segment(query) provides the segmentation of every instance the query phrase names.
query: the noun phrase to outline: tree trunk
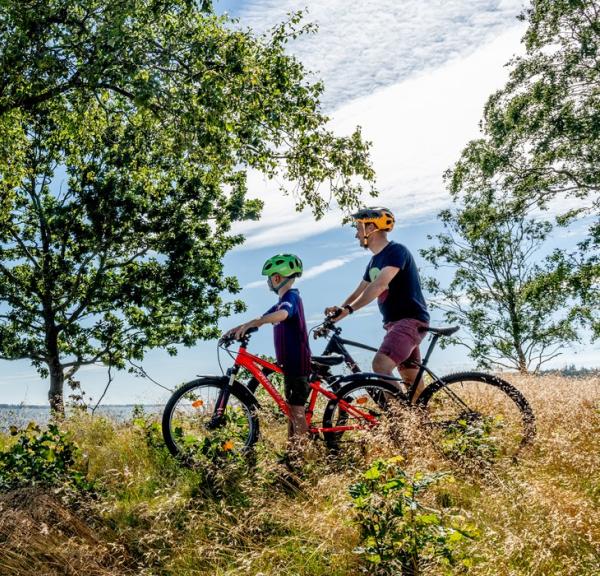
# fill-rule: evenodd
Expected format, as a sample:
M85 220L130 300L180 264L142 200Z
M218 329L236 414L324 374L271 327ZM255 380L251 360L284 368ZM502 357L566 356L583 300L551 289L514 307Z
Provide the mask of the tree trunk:
M49 363L50 383L50 387L48 395L51 411L53 417L61 419L65 417L64 402L64 374L63 369L58 359L55 359Z
M524 355L521 350L518 350L519 372L522 374L529 374L528 366L527 365L527 361Z

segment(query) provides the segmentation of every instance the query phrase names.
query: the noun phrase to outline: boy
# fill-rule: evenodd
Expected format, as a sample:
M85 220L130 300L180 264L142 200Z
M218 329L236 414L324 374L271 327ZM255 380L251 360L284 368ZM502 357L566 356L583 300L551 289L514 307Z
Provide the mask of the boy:
M262 275L267 276L268 287L279 296L279 301L266 312L263 316L240 325L228 331L227 335L233 334L239 339L248 329L270 323L274 325L274 340L277 362L283 368L285 396L290 410L290 419L288 427L289 448L299 448L300 441L308 432L305 413L305 406L310 391L309 382L311 354L302 301L297 289L293 288L294 280L301 276L303 267L300 259L292 254L278 254L267 260L262 268Z

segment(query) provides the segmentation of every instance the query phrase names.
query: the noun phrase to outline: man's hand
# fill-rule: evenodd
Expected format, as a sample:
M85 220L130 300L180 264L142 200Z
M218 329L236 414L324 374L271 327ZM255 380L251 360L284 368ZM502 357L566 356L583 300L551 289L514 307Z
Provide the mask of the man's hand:
M340 309L340 307L336 306L330 306L332 307L327 307L324 312L325 316L327 317L331 317L337 313Z
M339 321L349 315L349 312L346 308L342 308L337 306L333 306L325 309L325 315L334 323Z

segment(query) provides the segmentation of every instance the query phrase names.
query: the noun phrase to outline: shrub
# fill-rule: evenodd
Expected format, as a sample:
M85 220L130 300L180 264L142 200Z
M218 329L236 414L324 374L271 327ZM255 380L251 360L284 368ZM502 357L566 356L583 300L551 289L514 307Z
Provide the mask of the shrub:
M36 424L32 422L24 429L20 429L14 426L10 427L10 434L17 440L0 452L0 491L6 491L26 486L33 486L37 485L48 486L66 485L81 490L89 490L93 487L87 480L85 474L77 468L76 463L78 448L71 439L68 433L61 431L56 424L50 424L44 431Z
M495 429L503 425L501 418L483 419L471 421L465 419L461 419L445 428L441 445L444 455L451 459L460 461L475 460L477 464L492 463L498 455L497 439L493 435Z
M385 460L379 459L362 475L362 479L350 487L350 493L355 511L355 519L360 527L362 545L354 551L361 555L369 575L416 575L425 567L433 564L454 565L460 560L468 566L469 561L458 553L457 545L467 538L474 538L474 531L460 522L458 517L442 516L438 511L424 506L416 498L428 488L448 474L417 474L410 478L400 467L401 456Z

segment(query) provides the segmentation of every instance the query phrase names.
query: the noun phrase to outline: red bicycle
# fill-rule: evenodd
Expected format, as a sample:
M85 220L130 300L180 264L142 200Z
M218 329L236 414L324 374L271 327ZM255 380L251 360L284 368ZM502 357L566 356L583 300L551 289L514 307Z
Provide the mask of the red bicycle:
M527 400L515 387L495 375L476 372L462 372L439 377L428 368L428 361L439 338L453 334L458 328L429 328L432 338L422 363L415 363L419 372L414 382L404 390L398 384L401 379L375 373L362 372L346 348L352 346L375 352L373 347L342 338L340 328L327 318L324 323L314 329L317 336L330 338L322 356L313 356L313 374L306 416L312 438L322 437L330 448L338 449L342 439L352 441L356 435L379 425L386 413L393 417L392 405L419 410L423 424L429 428L433 442L450 457L472 454L514 459L535 437L535 417ZM220 340L218 349L224 348L234 360L234 364L222 377L203 376L180 387L167 403L162 420L163 435L169 451L191 465L199 454L210 457L247 452L259 438L259 402L255 394L260 386L273 399L281 412L289 417L288 405L269 378L274 374L281 374L280 367L248 352L247 347L252 329L240 340L241 346L235 355L228 348L234 339ZM426 373L430 382L416 402L412 402L418 383ZM343 364L354 373L347 375L332 375L330 367ZM243 368L251 376L240 382ZM325 398L325 408L317 401Z
M250 329L239 341L241 345L235 356L228 349L233 339L221 339L218 348L224 348L234 359L234 364L222 377L204 376L183 385L175 391L165 408L162 421L163 436L171 453L191 465L198 456L213 458L225 455L248 452L259 438L259 403L254 393L258 386L262 386L275 402L281 412L289 418L289 406L268 376L283 373L280 367L247 351L248 342L254 329ZM368 430L376 427L393 398L399 396L399 390L393 383L382 380L382 375L361 373L344 376L331 376L327 367L344 362L341 356L313 357L315 370L310 386L311 390L306 411L306 418L310 435L322 436L330 447L336 447L339 435L355 430ZM335 406L335 410L325 409L321 422L314 422L315 410L319 397L325 397L328 406ZM241 369L247 370L252 377L244 385L239 379ZM343 387L345 392L343 399L336 392Z

